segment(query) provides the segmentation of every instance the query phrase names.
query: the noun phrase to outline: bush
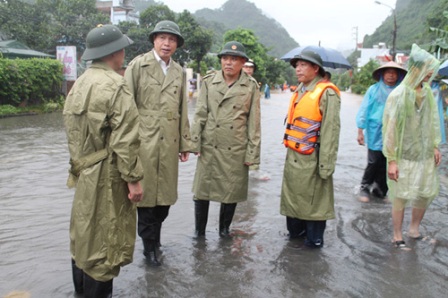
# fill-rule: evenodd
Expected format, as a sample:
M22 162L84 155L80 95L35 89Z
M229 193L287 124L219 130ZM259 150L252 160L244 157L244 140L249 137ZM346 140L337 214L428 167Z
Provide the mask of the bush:
M19 113L19 109L11 105L0 105L0 115L14 115Z
M43 59L39 58L25 59L8 59L0 58L0 105L25 106L30 105L36 105L60 100L61 94L61 86L63 79L62 72L63 66L60 61L52 59Z

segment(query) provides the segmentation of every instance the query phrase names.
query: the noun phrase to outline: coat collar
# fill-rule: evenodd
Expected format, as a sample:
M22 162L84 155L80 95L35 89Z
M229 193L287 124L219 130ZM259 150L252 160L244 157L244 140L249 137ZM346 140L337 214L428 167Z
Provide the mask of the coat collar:
M229 98L240 95L242 91L240 87L248 88L249 84L250 77L242 70L238 80L234 82L233 87L229 88L224 79L222 71L217 72L212 81L212 84L216 86L216 90L223 96L218 99L219 104L220 103Z
M159 63L155 57L153 50L143 55L143 61L141 64L142 67L146 67L148 68L146 72L153 78L162 85L162 91L167 87L175 80L179 77L179 73L175 63L173 59L170 60L170 68L169 66L166 76L163 72L161 67Z

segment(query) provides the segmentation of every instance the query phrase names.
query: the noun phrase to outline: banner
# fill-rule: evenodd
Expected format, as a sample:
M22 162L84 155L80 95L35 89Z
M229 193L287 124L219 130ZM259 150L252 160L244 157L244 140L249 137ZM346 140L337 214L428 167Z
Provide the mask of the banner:
M77 78L77 62L76 47L74 46L57 46L57 59L63 63L63 71L64 79L67 81L75 81Z

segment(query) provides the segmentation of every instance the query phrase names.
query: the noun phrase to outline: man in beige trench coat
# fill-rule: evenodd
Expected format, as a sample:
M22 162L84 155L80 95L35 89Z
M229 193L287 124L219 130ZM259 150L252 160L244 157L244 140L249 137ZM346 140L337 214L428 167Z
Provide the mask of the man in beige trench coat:
M219 233L221 237L229 236L229 228L232 221L237 203L247 200L248 188L248 174L249 166L260 164L260 105L257 81L242 71L244 63L248 60L243 44L233 41L225 44L224 49L217 55L221 62L222 70L204 77L195 112L194 123L192 127L192 140L195 145L193 152L198 154L198 158L193 187L195 207L196 233L198 237L204 237L208 217L209 201L221 202L219 224Z
M142 238L144 249L144 254L150 266L160 266L156 251L160 245L160 236L162 224L168 215L169 209L177 200L178 170L178 163L187 161L191 147L187 105L185 76L182 67L171 58L177 48L183 45L184 40L179 31L179 27L173 21L160 21L148 37L155 47L149 52L136 57L129 65L125 73L125 77L134 96L140 116L140 156L144 170L144 198L138 205L138 234Z

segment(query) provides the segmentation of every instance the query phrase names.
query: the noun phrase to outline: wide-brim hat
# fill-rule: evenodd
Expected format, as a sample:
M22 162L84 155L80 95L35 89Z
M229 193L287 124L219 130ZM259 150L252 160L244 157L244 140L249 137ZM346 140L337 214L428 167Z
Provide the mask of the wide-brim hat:
M247 62L249 59L245 52L245 47L240 43L236 41L232 41L225 44L223 50L217 55L219 59L220 58L225 55L232 56L242 57L246 59Z
M376 81L379 81L382 74L387 68L392 68L397 70L399 79L400 78L403 79L407 72L407 70L398 64L392 61L382 65L373 71L372 76Z
M325 74L325 70L323 67L323 63L321 58L320 55L312 51L304 51L299 54L294 56L290 61L291 66L295 68L296 66L297 61L302 60L302 61L306 61L316 65L319 66L319 73L322 78Z
M91 30L88 34L86 38L86 48L81 58L81 59L86 61L93 60L105 57L126 47L134 43L132 40L121 32L119 28L113 25L98 25L97 27Z
M181 47L184 43L184 39L180 33L179 26L175 23L171 21L165 20L158 23L157 23L154 29L149 35L149 39L151 43L154 43L154 35L160 33L166 33L175 35L178 38L177 43L177 47Z

